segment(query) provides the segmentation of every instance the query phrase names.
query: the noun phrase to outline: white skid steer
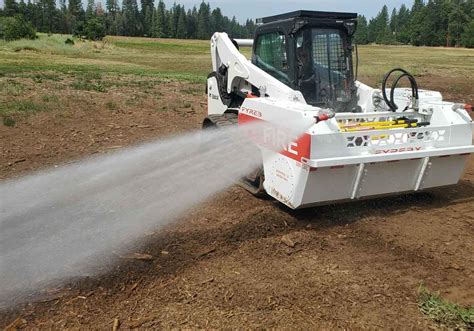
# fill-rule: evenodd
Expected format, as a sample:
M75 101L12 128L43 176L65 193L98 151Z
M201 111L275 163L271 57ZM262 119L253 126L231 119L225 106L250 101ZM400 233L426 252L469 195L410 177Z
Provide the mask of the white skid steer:
M293 209L350 200L402 193L456 184L462 175L470 153L474 152L473 139L473 124L470 116L471 106L444 101L439 92L418 89L415 78L403 69L395 69L385 75L381 89L374 89L357 81L357 64L353 69L353 38L357 23L357 14L307 11L296 11L259 20L254 40L232 40L224 33L215 33L211 38L212 71L207 80L208 114L203 123L203 129L219 126L224 120L240 125L257 121L294 120L300 118L314 118L314 123L305 133L279 152L258 143L262 159L262 167L242 180L242 185L255 194L268 194ZM239 46L253 46L251 61L247 60L238 50ZM396 88L402 79L410 83L410 88Z

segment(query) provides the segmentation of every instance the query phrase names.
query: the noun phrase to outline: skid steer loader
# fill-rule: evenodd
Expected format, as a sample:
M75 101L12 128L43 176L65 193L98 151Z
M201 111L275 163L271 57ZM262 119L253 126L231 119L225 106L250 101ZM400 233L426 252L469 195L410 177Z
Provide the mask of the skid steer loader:
M262 121L289 120L311 117L314 122L308 130L279 152L257 141L263 166L242 180L241 184L254 194L268 194L293 209L420 190L455 184L459 181L470 153L474 151L473 140L473 124L470 116L471 106L444 101L439 92L418 89L416 79L403 69L394 69L385 75L381 89L375 89L357 81L357 58L353 40L357 24L357 14L309 11L298 11L259 19L254 40L231 40L226 33L215 33L210 40L213 72L207 78L208 115L203 122L203 129L214 128L232 123L239 125ZM247 60L238 50L239 46L253 46L251 61ZM410 88L397 88L401 80L406 80Z

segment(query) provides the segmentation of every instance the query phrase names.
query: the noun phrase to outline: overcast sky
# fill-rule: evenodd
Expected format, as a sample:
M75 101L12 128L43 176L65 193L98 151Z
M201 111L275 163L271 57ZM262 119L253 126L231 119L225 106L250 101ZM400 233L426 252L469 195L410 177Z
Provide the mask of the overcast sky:
M289 1L267 0L205 0L209 2L212 8L220 7L224 15L231 17L235 15L237 19L242 22L247 18L257 18L301 9L308 10L335 11L339 11L356 12L364 15L369 18L375 16L385 3L388 6L390 13L393 7L399 7L403 2L410 8L414 0L297 0ZM202 0L176 0L176 3L185 5L186 9L191 8L195 5L198 7ZM168 7L173 4L174 0L164 0ZM1 7L5 0L0 0ZM104 2L106 0L95 0ZM86 0L82 1L86 4Z
M267 0L208 0L212 8L220 7L224 15L231 17L235 16L239 21L243 21L247 18L255 19L261 17L284 13L289 11L300 10L339 11L354 12L362 14L370 18L376 15L385 3L389 8L390 13L393 7L398 7L404 3L410 8L414 0L297 0L289 1ZM186 8L197 5L202 1L196 0L183 0L175 2L184 4ZM168 4L172 4L173 1L164 1Z

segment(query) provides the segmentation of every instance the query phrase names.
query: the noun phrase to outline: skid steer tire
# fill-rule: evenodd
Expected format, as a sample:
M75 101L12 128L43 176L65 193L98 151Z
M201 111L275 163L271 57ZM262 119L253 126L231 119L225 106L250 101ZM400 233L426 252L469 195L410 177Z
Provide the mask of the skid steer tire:
M261 198L268 197L263 187L264 176L263 165L251 172L247 177L240 178L238 184L242 187L248 191L255 196ZM206 117L203 122L202 129L205 130L213 130L232 126L236 126L238 123L238 115L232 112L228 112L221 115L213 114Z
M232 113L224 113L226 114L218 115L214 114L210 115L207 116L203 122L203 127L202 125L203 130L208 129L216 129L224 127L232 126L233 125L237 125L238 121L238 117L236 114Z

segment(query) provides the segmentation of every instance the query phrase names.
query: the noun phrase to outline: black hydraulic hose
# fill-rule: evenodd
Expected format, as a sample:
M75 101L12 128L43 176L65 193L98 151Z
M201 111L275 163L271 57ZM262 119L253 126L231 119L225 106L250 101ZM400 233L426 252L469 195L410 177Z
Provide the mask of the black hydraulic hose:
M392 111L396 111L398 108L394 101L394 91L400 80L404 77L408 77L411 86L412 92L412 98L414 98L417 102L419 98L418 93L418 88L417 83L414 77L405 70L404 69L396 68L389 72L385 77L383 86L384 86L383 90L384 100ZM390 75L398 70L403 73L396 79L392 85L390 96L390 100L386 96L386 84Z
M405 73L401 75L393 82L390 93L390 100L395 108L396 109L398 109L398 107L394 102L394 93L397 86L399 82L402 78L407 77L410 81L411 88L412 92L412 96L415 96L416 99L418 99L417 94L417 89L415 89L416 83L411 75ZM405 110L409 107L407 106L408 107L403 110Z
M419 100L418 87L416 80L412 75L405 70L400 68L395 68L388 72L384 77L382 84L382 92L383 98L388 107L394 112L398 109L397 105L393 102L394 91L399 81L404 77L408 77L411 85L412 91L412 98L417 101L415 107L416 109ZM391 88L390 99L388 99L386 91L386 87L388 79L393 73L398 71L402 73L395 81Z
M357 81L358 77L359 60L358 45L359 44L355 44L356 61L355 75L355 79L353 80Z
M387 105L392 111L396 111L396 107L393 105L392 104L390 100L388 100L386 93L386 85L389 77L393 72L397 70L398 69L394 69L392 70L386 74L384 76L382 83L382 95L384 100Z

